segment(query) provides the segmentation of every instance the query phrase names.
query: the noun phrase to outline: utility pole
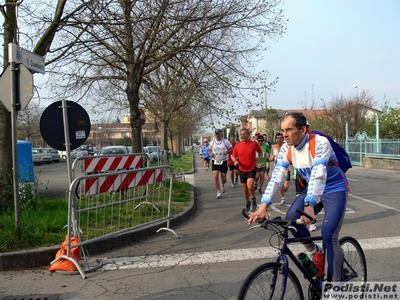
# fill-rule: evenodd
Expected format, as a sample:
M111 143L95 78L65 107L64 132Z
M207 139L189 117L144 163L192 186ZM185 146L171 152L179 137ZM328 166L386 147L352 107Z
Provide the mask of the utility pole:
M263 83L264 83L264 98L265 114L265 123L266 129L265 129L267 134L268 134L267 117L267 78L265 78L260 82Z

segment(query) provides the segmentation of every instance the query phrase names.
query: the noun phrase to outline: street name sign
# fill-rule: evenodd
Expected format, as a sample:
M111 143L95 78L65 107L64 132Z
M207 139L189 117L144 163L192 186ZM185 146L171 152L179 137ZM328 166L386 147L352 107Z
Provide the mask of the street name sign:
M38 73L45 74L45 62L44 57L24 49L21 47L15 44L11 43L8 44L9 50L9 62L11 63L12 62L20 64L21 62L28 69Z

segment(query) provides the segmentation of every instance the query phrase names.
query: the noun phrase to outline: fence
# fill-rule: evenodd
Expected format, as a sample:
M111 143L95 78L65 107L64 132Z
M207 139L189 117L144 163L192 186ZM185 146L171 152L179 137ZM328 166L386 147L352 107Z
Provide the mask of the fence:
M173 172L171 166L164 166L141 168L145 154L133 154L133 155L90 157L82 157L81 162L83 175L73 180L68 191L69 208L68 213L67 253L58 257L52 261L51 265L61 260L67 260L73 263L83 278L86 278L84 269L71 254L71 250L80 247L83 258L86 259L85 245L98 241L129 231L155 223L166 222L166 227L160 228L157 232L164 230L171 231L178 239L179 237L170 227L173 178ZM80 160L76 160L73 165L75 173ZM71 241L77 238L78 242L74 245ZM86 261L86 270L91 271Z
M400 159L400 139L382 139L369 137L365 132L357 132L354 137L348 137L347 141L339 143L344 147L345 147L350 156L352 164L355 166L362 166L364 157L387 159Z

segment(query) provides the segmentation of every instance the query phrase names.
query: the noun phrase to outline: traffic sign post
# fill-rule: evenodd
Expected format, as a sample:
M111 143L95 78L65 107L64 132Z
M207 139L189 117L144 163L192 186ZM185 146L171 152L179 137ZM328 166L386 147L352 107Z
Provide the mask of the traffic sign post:
M20 207L18 165L17 138L17 111L26 107L33 95L33 81L31 72L28 71L28 69L34 72L45 73L45 65L43 57L34 53L28 51L14 44L10 43L8 45L9 65L0 78L0 89L1 93L0 100L11 113L12 154L13 166L13 187L14 199L15 225L18 237L21 235L20 222Z

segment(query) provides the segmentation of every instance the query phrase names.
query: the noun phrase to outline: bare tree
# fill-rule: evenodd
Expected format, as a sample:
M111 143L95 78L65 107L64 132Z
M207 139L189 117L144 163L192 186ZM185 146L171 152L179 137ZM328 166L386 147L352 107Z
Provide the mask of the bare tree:
M265 39L276 37L284 33L283 12L280 8L281 0L268 1L242 1L238 0L226 1L181 0L169 1L133 1L129 0L113 1L98 0L88 3L89 9L75 16L74 22L69 23L69 29L62 32L65 41L73 47L54 70L65 80L57 78L55 82L64 88L64 95L75 100L95 98L97 107L101 104L109 105L111 99L114 106L129 107L134 152L141 151L141 131L139 106L145 101L141 97L142 85L150 74L169 61L173 66L182 63L180 54L184 53L192 58L189 62L186 58L183 62L188 70L195 70L194 66L201 64L209 73L209 81L213 80L214 90L210 93L215 95L218 88L225 86L228 81L231 86L239 86L250 74L251 55L256 54L258 50L265 49ZM225 73L217 72L214 65L218 63L225 68ZM66 48L66 44L60 44L58 49L52 49L59 52ZM205 50L212 59L204 59ZM226 73L232 74L232 79L227 81ZM215 97L207 99L211 102ZM221 112L219 107L215 111Z
M44 110L41 106L28 105L24 111L19 112L17 122L18 130L18 134L20 139L24 139L32 141L41 141L42 139L40 131L40 117Z
M349 126L349 132L350 136L354 136L356 132L365 128L370 113L376 105L374 98L365 91L362 91L361 95L353 96L347 98L342 95L340 96L333 97L331 101L327 103L323 103L323 109L321 114L315 116L315 120L319 120L323 126L323 130L337 140L345 140L345 131L347 121Z

